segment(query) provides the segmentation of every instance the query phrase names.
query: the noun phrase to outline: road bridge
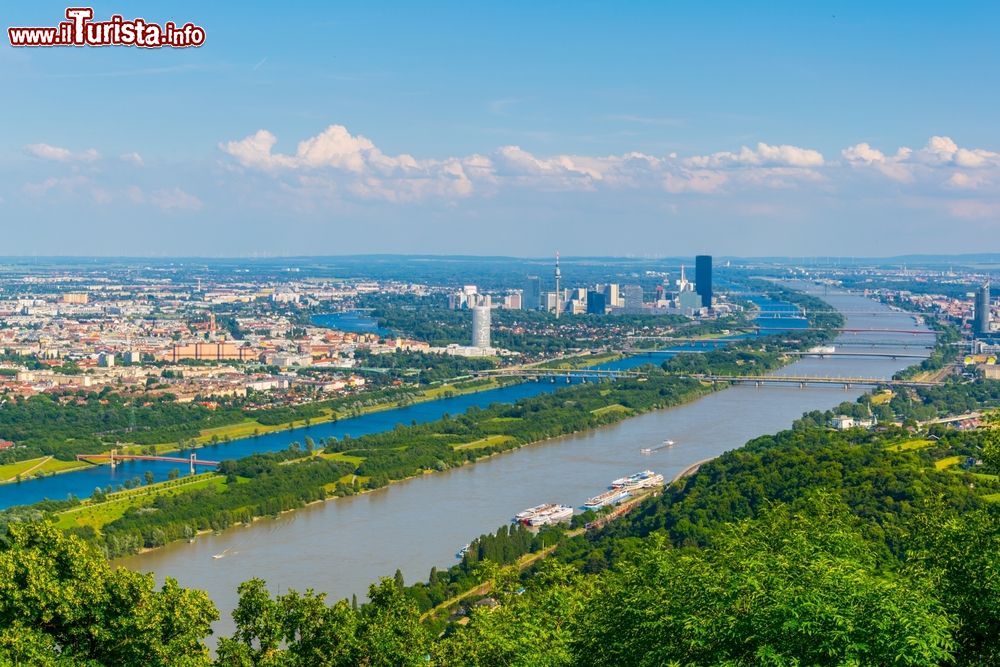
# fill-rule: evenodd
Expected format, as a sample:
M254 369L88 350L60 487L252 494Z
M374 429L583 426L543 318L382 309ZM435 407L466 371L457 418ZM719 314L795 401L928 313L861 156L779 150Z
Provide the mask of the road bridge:
M758 386L769 384L797 384L801 387L812 385L840 385L847 389L856 386L920 387L931 387L943 384L939 381L926 381L896 380L879 378L847 377L805 376L788 375L784 376L776 375L732 375L710 374L691 374L684 376L703 381L751 384Z
M605 378L614 379L624 377L645 377L646 373L634 370L588 369L556 369L534 368L502 368L472 371L470 375L477 377L511 377L564 379L568 381L575 378L582 379L601 379Z
M929 355L923 354L893 352L840 352L802 351L790 351L785 353L792 356L827 358L825 357L855 357L878 358L905 359L925 359Z

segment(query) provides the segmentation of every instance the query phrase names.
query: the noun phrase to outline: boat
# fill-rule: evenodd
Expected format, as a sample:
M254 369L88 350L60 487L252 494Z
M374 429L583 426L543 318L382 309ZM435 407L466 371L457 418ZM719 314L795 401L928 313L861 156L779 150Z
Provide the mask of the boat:
M630 491L623 488L614 488L589 499L584 503L583 508L591 510L596 510L619 502L630 496Z
M663 476L650 470L645 470L629 476L616 479L611 484L611 489L635 489L646 488L663 484L664 480Z
M650 448L644 448L640 450L640 453L645 454L650 454L660 450L668 448L676 443L672 440L663 440L663 443L656 447Z
M645 470L634 474L614 480L611 484L611 488L624 488L648 486L647 481L658 475L650 470Z
M535 515L528 520L528 525L537 527L540 526L549 525L570 519L573 514L573 508L565 505L555 505L549 509Z
M533 507L529 508L518 513L514 517L514 522L527 524L532 517L556 507L556 504L546 503Z
M213 559L221 559L225 557L228 551L229 553L230 549L231 548L228 548L224 550L225 551L219 553L212 556Z
M460 559L464 558L464 557L468 552L470 548L471 544L466 544L456 553L456 557Z

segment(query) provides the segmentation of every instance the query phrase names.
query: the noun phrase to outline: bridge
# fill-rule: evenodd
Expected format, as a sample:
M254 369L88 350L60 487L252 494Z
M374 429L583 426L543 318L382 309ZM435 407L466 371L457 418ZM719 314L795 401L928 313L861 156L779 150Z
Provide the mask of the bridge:
M473 377L512 377L535 378L563 378L569 381L574 378L587 379L604 378L615 379L623 377L645 377L645 373L633 370L587 369L567 369L525 368L506 368L477 370L470 373Z
M929 350L934 348L933 341L928 341L924 339L911 342L905 342L869 340L838 340L833 344L837 347L864 347L875 348L886 347L906 349L922 349Z
M98 464L103 464L106 460L114 470L120 462L132 460L147 461L158 461L188 464L190 468L190 473L194 474L196 466L202 466L217 467L220 462L201 459L198 459L196 453L191 453L188 458L167 456L118 454L116 449L112 449L110 454L98 454L94 455L82 454L75 455L77 460Z
M849 389L854 386L923 387L939 386L945 383L938 381L919 381L856 377L838 377L781 375L728 375L706 374L691 374L684 377L715 383L720 382L752 384L759 387L768 384L798 384L800 388L809 385L839 385Z
M860 333L883 334L900 334L936 336L936 332L932 330L903 329L881 328L837 328L832 330L837 332L855 334ZM828 329L812 327L790 328L782 327L778 326L774 327L763 327L759 326L750 327L759 332L766 331L772 331L776 333L789 334L804 331L825 331Z
M791 351L784 353L793 356L826 358L828 357L854 357L877 358L904 359L925 359L929 355L923 354L893 352L835 352L807 351Z
M899 310L895 311L875 310L811 310L790 309L786 310L760 310L755 313L758 317L770 318L775 317L802 317L812 314L816 315L823 314L857 315L874 316L897 315L903 314L912 316L922 315L918 313L911 313Z

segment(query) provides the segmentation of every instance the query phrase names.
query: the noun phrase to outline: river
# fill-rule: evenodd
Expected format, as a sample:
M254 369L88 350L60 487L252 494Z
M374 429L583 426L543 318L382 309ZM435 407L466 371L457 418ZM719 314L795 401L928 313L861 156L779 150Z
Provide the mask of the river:
M493 532L520 509L549 501L577 506L606 487L612 479L649 467L669 478L695 462L738 447L751 438L786 428L806 411L828 409L862 394L862 388L777 386L757 387L742 385L719 391L687 404L642 415L608 427L538 443L461 468L408 480L364 495L330 501L198 539L192 543L175 543L145 554L119 560L124 566L175 578L184 586L207 590L223 616L214 627L217 634L229 635L233 628L230 614L237 601L237 585L252 577L263 577L274 592L311 588L337 599L355 594L364 599L368 584L401 568L407 582L426 579L430 568L453 565L457 549L483 532ZM917 360L863 357L805 358L780 370L781 374L847 377L887 377ZM916 329L913 317L859 296L838 292L820 294L829 304L847 313L847 328ZM908 334L841 334L839 342L879 340L912 354L933 338ZM639 449L657 446L669 438L675 445L648 455ZM850 311L879 311L879 315L855 314Z

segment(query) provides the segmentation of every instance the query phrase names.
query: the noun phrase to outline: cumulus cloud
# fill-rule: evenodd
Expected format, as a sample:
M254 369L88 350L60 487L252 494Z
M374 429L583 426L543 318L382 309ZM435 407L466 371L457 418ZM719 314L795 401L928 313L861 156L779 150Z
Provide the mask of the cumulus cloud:
M682 159L672 153L663 158L636 151L618 155L592 156L565 154L539 156L517 145L501 146L491 153L439 159L420 159L408 154L388 155L366 136L352 134L344 125L331 125L315 136L299 142L294 153L275 152L277 138L264 128L243 139L219 144L220 150L245 169L266 172L282 179L282 174L299 174L297 186L313 191L347 193L364 198L378 198L394 201L406 201L428 197L467 197L474 193L491 194L504 187L522 187L545 191L593 191L603 188L651 188L672 193L712 193L740 187L790 187L799 182L822 180L815 170L825 165L823 155L815 150L786 145L759 143L756 147Z
M853 167L872 167L894 181L904 183L913 181L913 175L910 168L906 163L912 155L911 149L904 147L900 148L894 156L887 156L881 151L872 147L868 143L863 142L844 149L841 153L848 164Z
M135 152L130 152L121 155L120 159L124 162L130 163L136 166L144 166L144 161L142 157L139 153Z
M200 210L203 206L203 202L197 197L186 192L178 187L158 190L152 192L149 197L149 201L155 206L164 210Z
M28 154L41 159L50 160L60 162L71 162L75 161L84 162L91 162L100 158L100 154L95 149L91 148L81 152L75 153L68 149L43 143L25 145L24 149Z
M843 150L842 155L847 163L853 167L873 168L890 178L903 183L926 182L934 180L949 187L966 188L978 187L989 182L985 178L955 171L956 169L975 170L1000 167L1000 154L980 148L965 148L958 146L954 140L946 136L932 136L923 148L916 150L906 147L899 148L894 156L890 156L864 142Z
M696 167L704 167L727 168L761 166L810 168L823 166L824 160L823 155L818 151L790 145L781 145L775 146L760 142L754 149L744 146L737 152L719 152L704 156L698 156L687 158L686 163Z
M972 174L956 171L946 180L945 184L951 188L967 190L973 190L985 187L990 185L990 181L982 174Z

